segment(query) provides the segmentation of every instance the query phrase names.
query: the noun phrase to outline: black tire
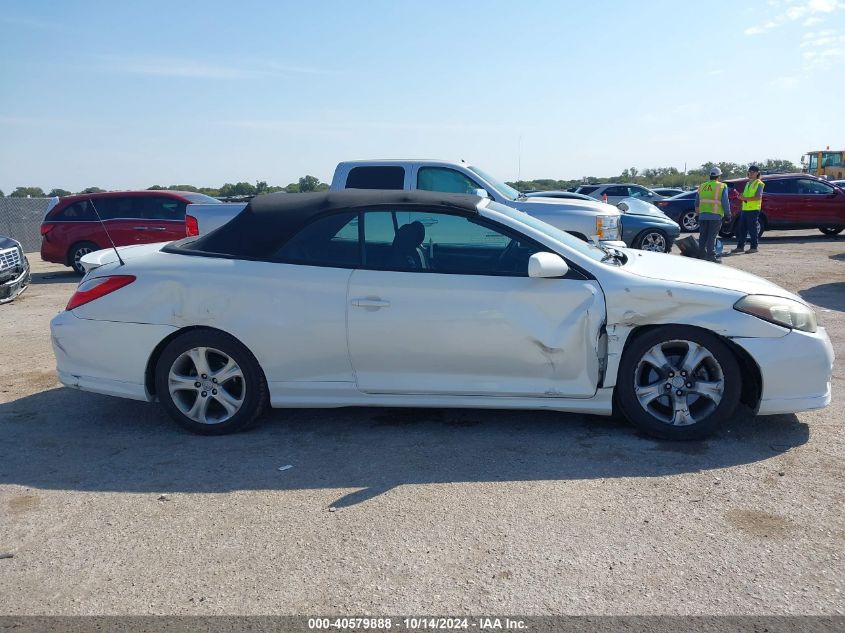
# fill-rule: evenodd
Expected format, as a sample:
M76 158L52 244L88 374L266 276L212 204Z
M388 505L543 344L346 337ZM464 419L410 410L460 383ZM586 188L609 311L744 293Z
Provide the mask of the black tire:
M235 338L221 331L203 328L186 332L169 343L162 352L155 369L155 382L156 394L171 417L182 426L191 432L204 435L220 435L242 431L254 424L269 404L268 390L265 377L253 354ZM170 372L176 362L183 362L185 353L198 348L210 348L207 359L213 371L215 362L227 356L236 364L242 376L229 379L227 390L233 391L239 400L241 406L231 416L219 421L199 422L186 415L180 407L187 406L181 395L177 395L178 405L170 389ZM220 401L223 393L222 384L210 385L211 375L206 379L189 372L185 375L197 377L197 384L204 385L208 383L209 390L195 393L195 399L207 398L206 412L216 407L226 415ZM184 400L189 399L191 392L186 390L178 393L186 394ZM218 387L211 396L210 387ZM217 397L217 389L221 389L221 397Z
M700 440L710 435L734 413L740 399L742 378L737 360L727 345L716 335L696 327L673 325L655 328L634 339L624 352L617 377L616 394L621 411L632 424L649 435L668 440ZM692 350L686 343L693 343L700 346L710 355L693 368L692 377L681 378L678 364L686 351ZM654 375L642 388L645 394L649 386L657 385L662 389L668 384L674 384L668 394L664 391L647 406L641 403L636 393L637 384L646 373ZM675 418L673 403L679 401L670 393L677 388L684 389L683 400L686 404L686 413L693 422L685 425L675 425L665 417ZM685 388L688 384L696 385L699 380L705 380L702 385L721 382L721 395L718 403L696 393L694 389L688 390L694 395L687 395ZM669 365L659 373L643 358L657 345L664 345L663 350ZM680 386L672 383L678 380L682 381Z
M760 214L758 220L757 226L758 234L758 240L763 234L767 228L767 221L764 215Z
M681 214L678 223L681 227L682 231L692 233L699 231L700 227L698 216L694 209L691 209Z
M85 271L80 262L81 257L88 253L100 250L99 246L92 242L85 241L74 244L68 251L67 260L68 265L79 275L84 275Z
M669 252L671 249L671 243L667 235L664 231L657 229L646 229L637 235L633 243L633 248L655 252Z
M843 231L843 228L825 227L819 227L819 230L825 235L832 237L837 235Z

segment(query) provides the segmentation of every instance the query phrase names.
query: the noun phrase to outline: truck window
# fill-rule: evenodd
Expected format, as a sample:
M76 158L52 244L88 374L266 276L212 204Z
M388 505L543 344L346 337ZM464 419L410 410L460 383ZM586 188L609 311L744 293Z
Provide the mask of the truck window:
M400 190L404 189L404 183L405 171L403 167L399 166L362 166L352 168L347 176L346 185L346 189L369 189L392 190Z
M417 189L422 190L449 193L459 193L463 194L475 192L474 190L483 188L474 181L463 174L453 169L437 167L423 167L418 171L417 185Z

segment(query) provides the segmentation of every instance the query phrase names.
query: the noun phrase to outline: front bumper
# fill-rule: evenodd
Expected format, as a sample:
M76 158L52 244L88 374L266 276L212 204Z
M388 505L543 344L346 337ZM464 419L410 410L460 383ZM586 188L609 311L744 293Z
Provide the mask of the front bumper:
M29 285L31 280L30 267L25 257L23 268L19 274L13 278L0 283L0 304L11 302L13 300L23 292L24 292Z
M63 311L51 320L51 338L56 360L59 380L66 386L86 391L141 400L152 400L145 383L147 363L155 347L177 328L170 326L90 320L77 317L72 311Z
M777 339L763 338L733 338L732 340L748 352L760 368L762 379L762 393L758 411L760 415L791 413L826 407L831 401L831 386L834 351L825 329L820 327L815 334L793 330L785 336Z

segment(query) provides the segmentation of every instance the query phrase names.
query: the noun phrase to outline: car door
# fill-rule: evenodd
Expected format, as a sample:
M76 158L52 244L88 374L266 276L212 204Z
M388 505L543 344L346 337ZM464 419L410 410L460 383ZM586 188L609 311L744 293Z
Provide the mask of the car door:
M802 210L801 224L806 228L812 228L829 226L833 227L845 225L845 199L842 195L838 194L836 189L830 185L821 181L807 178L799 178L796 183L797 192L801 196Z
M601 194L606 194L608 203L615 205L625 198L629 196L628 188L625 186L608 186Z
M366 393L500 396L563 397L588 398L596 392L599 373L597 347L605 312L603 296L596 282L572 272L571 278L541 279L527 277L527 261L532 253L547 249L528 239L480 218L440 209L429 210L374 210L364 213L364 264L351 275L348 293L347 319L349 350L358 388Z
M802 208L803 203L795 185L797 179L791 178L765 179L762 201L761 212L765 219L768 228L787 228L800 226L803 220ZM744 186L737 190L742 193Z
M141 218L142 211L137 197L129 196L110 196L102 198L93 201L107 231L109 236L116 246L126 246L138 243L138 233L137 226ZM107 242L103 244L101 239L98 243L103 249L111 245Z
M136 198L141 208L141 222L136 223L135 230L137 243L151 243L177 240L185 237L185 215L186 203L178 198L166 196L145 196Z

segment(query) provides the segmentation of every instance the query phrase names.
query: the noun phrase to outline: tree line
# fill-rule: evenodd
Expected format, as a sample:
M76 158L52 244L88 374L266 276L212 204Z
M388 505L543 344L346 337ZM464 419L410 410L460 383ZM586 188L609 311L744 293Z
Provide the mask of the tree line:
M248 182L226 183L220 187L197 187L192 185L182 184L163 186L157 184L146 188L150 190L176 190L200 193L214 197L226 198L244 196L253 196L283 191L288 193L313 192L325 191L329 190L329 185L310 175L306 175L284 187L268 185L267 181L257 181L254 185ZM53 188L47 193L40 187L18 187L10 193L8 197L25 198L61 197L78 194L100 193L107 190L97 187L89 187L77 192L73 192L59 188ZM4 197L4 193L0 189L0 197Z
M646 186L680 187L694 187L707 180L711 167L718 166L722 171L724 179L742 177L746 175L748 164L728 162L708 162L696 168L683 172L674 167L649 168L640 170L634 167L624 169L618 176L602 177L585 176L579 179L569 180L548 179L522 180L506 183L520 191L563 190L585 184L599 184L609 182L637 183ZM283 191L290 193L327 191L330 185L309 174L286 186L271 186L265 181L257 181L254 185L248 182L226 183L220 187L199 187L185 184L164 186L154 185L147 190L177 190L195 192L222 198L259 195ZM39 187L17 187L9 197L63 197L74 193L57 187L46 192ZM769 159L756 163L763 172L799 172L800 168L790 161L781 159ZM106 191L98 187L89 187L76 194L96 193ZM5 196L0 189L0 197Z
M604 178L588 176L573 180L540 179L532 180L522 180L506 183L522 192L537 191L564 190L586 184L600 184L610 182L634 183L646 186L684 188L695 187L708 179L710 170L715 166L720 167L724 179L744 177L750 164L758 165L763 172L799 172L800 168L790 161L782 159L769 159L755 163L707 162L700 166L683 172L674 167L648 168L641 171L634 167L625 169L618 175Z

